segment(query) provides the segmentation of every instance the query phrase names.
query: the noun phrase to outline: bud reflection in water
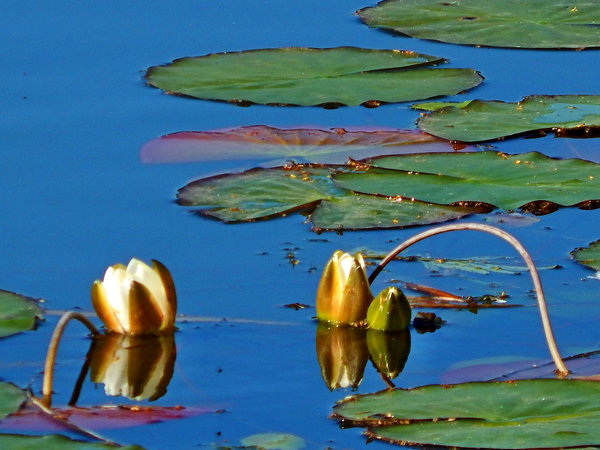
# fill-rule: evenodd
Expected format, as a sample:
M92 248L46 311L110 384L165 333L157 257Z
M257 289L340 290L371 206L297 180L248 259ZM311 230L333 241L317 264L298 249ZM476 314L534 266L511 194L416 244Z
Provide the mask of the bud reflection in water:
M163 396L172 377L176 355L174 336L132 336L114 333L95 337L89 355L92 382L104 384L105 393L110 396L123 396L137 401L146 400L153 401Z
M398 332L387 332L375 330L367 330L354 327L342 326L335 326L324 323L318 323L316 334L316 347L317 357L323 379L327 387L331 390L342 388L356 389L362 380L367 362L370 358L375 367L387 384L391 384L390 380L398 376L403 369L408 358L411 343L409 329Z

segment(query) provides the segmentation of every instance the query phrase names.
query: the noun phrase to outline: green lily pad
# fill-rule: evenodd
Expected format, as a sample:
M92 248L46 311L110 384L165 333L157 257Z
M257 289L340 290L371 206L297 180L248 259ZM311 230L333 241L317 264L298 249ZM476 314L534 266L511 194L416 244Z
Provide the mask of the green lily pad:
M33 299L16 294L8 291L0 290L0 338L4 337L34 328L37 322L42 316L41 310L37 304Z
M453 95L478 85L483 78L473 69L446 69L418 67L445 62L440 58L408 51L363 49L352 47L324 48L282 48L211 54L203 56L178 59L167 65L151 67L146 74L147 83L170 94L177 94L209 100L221 100L239 104L253 103L279 105L325 105L329 106L366 104L366 106L377 106L379 102L403 102L448 95Z
M600 5L591 1L543 0L507 0L500 2L484 2L476 0L467 0L442 2L437 0L384 0L374 7L367 7L356 12L364 23L372 27L381 28L413 37L458 44L498 47L533 48L573 48L600 47Z
M501 382L479 382L454 385L433 385L404 390L388 390L373 394L355 396L344 399L334 407L334 417L345 425L366 426L371 427L367 434L371 438L406 444L454 446L458 447L515 449L520 448L548 448L593 445L600 445L600 406L596 400L600 392L600 383L593 381L544 379Z
M251 435L241 440L242 445L246 448L251 448L269 450L298 450L306 447L305 441L301 438L292 434L280 433L261 433L259 434Z
M262 125L255 125L223 130L178 132L159 137L145 143L140 150L140 157L144 163L177 163L237 159L271 159L284 158L298 162L325 163L345 163L349 158L358 159L385 154L435 152L448 152L456 149L450 142L416 130L392 130L354 131L337 128L328 130L316 129L280 129Z
M597 271L600 271L600 240L593 242L587 247L575 249L570 255L578 262Z
M553 130L558 136L589 137L596 137L600 129L600 95L576 95L542 96L527 96L518 103L509 103L498 101L486 101L474 100L465 105L448 104L444 107L444 103L424 105L435 111L421 117L418 121L419 128L426 132L449 140L469 142L490 140L540 130Z
M520 208L540 214L553 211L560 205L564 206L597 207L600 199L600 164L578 159L554 159L536 152L513 155L486 151L471 153L434 153L430 154L390 156L367 160L372 164L362 171L337 173L332 177L338 187L364 194L373 194L416 199L437 204L484 203L503 209Z
M4 419L7 416L17 411L27 398L26 393L21 389L10 383L4 382L0 382L0 420Z
M116 446L112 444L104 443L93 443L75 440L59 435L51 435L35 436L12 434L0 434L0 447L7 449L32 450L44 449L45 450L82 450L113 449L117 448L125 450L141 450L141 447L133 445L127 446Z
M422 202L406 200L399 201L380 196L358 195L336 186L332 181L330 174L332 170L344 170L346 166L302 165L293 165L268 169L257 168L238 174L226 174L194 181L179 190L178 203L185 206L203 206L208 208L197 212L202 215L215 218L225 222L240 222L271 218L302 210L312 213L310 217L316 229L328 230L379 228L395 227L435 223L457 218L473 213L473 209L428 204Z

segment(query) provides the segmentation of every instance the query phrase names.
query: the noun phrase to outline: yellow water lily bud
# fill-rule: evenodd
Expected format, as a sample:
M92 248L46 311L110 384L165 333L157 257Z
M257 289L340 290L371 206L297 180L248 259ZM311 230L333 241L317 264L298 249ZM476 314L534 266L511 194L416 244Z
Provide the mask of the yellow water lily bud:
M364 323L368 308L373 298L367 276L363 257L359 252L354 256L338 250L333 255L326 265L323 272L318 286L316 298L316 313L318 319L336 324L352 325L356 326Z
M152 267L133 257L126 268L123 264L116 264L107 268L103 281L97 280L93 283L91 290L92 303L96 312L108 331L117 333L134 335L147 334L168 334L173 333L177 305L175 287L171 276L167 268L158 261L152 260Z
M362 380L365 367L368 360L368 353L366 341L366 330L352 327L337 327L321 323L317 325L316 340L316 346L317 358L320 366L323 379L328 388L332 390L339 388L349 388L356 389Z
M146 400L155 400L164 395L173 374L176 353L174 340L174 336L132 336L112 333L95 337L89 357L90 363L90 375L92 382L104 384L105 393L110 396L123 396L137 401Z
M371 329L386 331L398 331L406 329L409 325L411 320L411 309L407 299L401 291L396 287L392 286L381 291L369 306L367 314L367 326Z

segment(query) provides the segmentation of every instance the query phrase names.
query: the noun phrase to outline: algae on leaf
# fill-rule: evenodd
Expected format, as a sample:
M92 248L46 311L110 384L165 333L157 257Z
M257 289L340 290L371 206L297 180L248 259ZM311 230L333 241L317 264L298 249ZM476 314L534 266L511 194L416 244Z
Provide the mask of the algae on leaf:
M358 16L369 26L388 30L417 38L460 44L497 47L526 48L564 48L579 49L589 47L600 47L600 4L594 1L568 0L554 0L550 2L546 0L506 0L495 2L487 2L479 0L466 0L442 2L438 0L384 0L374 7L368 7L357 11Z
M209 100L220 100L243 105L254 103L275 105L324 106L354 105L377 106L381 102L403 102L440 96L453 95L481 84L482 77L473 69L443 69L426 67L445 62L442 58L407 51L366 49L351 47L325 48L327 49L292 47L222 53L178 59L167 65L151 67L146 74L147 83L170 94L177 94Z
M333 417L346 426L368 426L367 437L393 443L478 448L497 448L508 449L531 448L546 448L600 445L600 407L596 400L600 392L600 383L595 381L544 379L501 382L474 382L455 385L432 385L409 389L387 390L378 393L348 397L335 406Z
M554 96L536 95L527 97L516 103L474 100L464 104L449 103L425 104L425 108L434 109L431 113L422 116L417 123L421 130L436 136L455 141L473 142L490 140L538 130L552 130L559 136L588 137L596 137L600 132L600 95L560 95ZM413 107L419 108L419 104Z

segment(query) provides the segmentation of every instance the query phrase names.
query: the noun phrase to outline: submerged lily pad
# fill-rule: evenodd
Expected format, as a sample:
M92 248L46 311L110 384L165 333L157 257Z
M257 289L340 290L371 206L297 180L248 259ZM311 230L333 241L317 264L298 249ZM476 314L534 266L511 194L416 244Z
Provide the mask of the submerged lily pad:
M179 132L159 137L144 144L140 151L142 161L148 163L173 163L254 158L268 160L280 158L292 159L296 162L329 163L344 163L349 158L358 159L385 154L437 152L447 152L455 149L449 142L416 130L395 130L349 131L342 128L335 128L330 130L312 129L280 129L267 126L257 125L224 130Z
M305 441L301 438L292 434L280 433L260 433L243 438L241 442L244 448L249 448L265 450L299 450L306 447Z
M570 255L578 262L597 271L600 271L600 240L593 242L587 247L575 249Z
M179 190L178 203L185 206L204 206L210 209L199 210L200 214L227 222L238 222L272 218L301 210L312 212L310 218L317 229L335 230L346 229L383 228L435 223L462 217L475 211L471 209L427 204L416 201L391 199L379 196L358 195L336 186L332 181L330 174L333 169L343 170L345 166L303 165L293 165L268 169L254 169L238 174L226 174L194 181Z
M548 96L539 95L526 97L518 103L509 103L498 101L486 101L474 100L465 105L449 103L444 108L444 103L426 104L425 108L436 109L429 114L422 116L418 121L419 128L427 133L450 140L467 142L484 141L539 130L553 130L558 136L595 137L600 133L600 95L570 95Z
M31 329L35 326L38 319L42 317L42 313L35 300L8 291L0 290L0 338Z
M433 385L404 390L387 390L374 394L360 395L347 398L335 405L333 417L346 425L367 426L369 438L379 439L394 443L479 448L499 448L506 449L529 448L548 448L593 445L600 445L600 407L596 400L600 392L600 383L594 381L539 379L504 382L477 382L454 385Z
M365 105L377 106L379 102L403 102L455 94L481 84L482 77L473 69L446 69L418 67L445 62L440 58L407 51L366 49L351 47L328 48L324 49L292 47L222 53L178 59L167 65L151 67L146 74L147 83L170 93L210 100L221 100L239 104L256 103L278 105Z
M471 153L438 153L434 154L389 156L368 160L369 165L362 171L336 173L333 177L337 186L360 193L409 198L440 204L471 203L484 203L503 209L521 208L538 213L553 212L559 205L566 206L597 207L600 199L600 165L589 161L574 159L554 159L536 152L512 155L488 151Z
M600 47L600 4L591 1L545 0L506 0L499 2L484 2L477 0L467 0L442 2L438 0L384 0L376 6L362 9L356 13L368 26L386 29L413 37L451 43L500 47L533 48L573 48Z

